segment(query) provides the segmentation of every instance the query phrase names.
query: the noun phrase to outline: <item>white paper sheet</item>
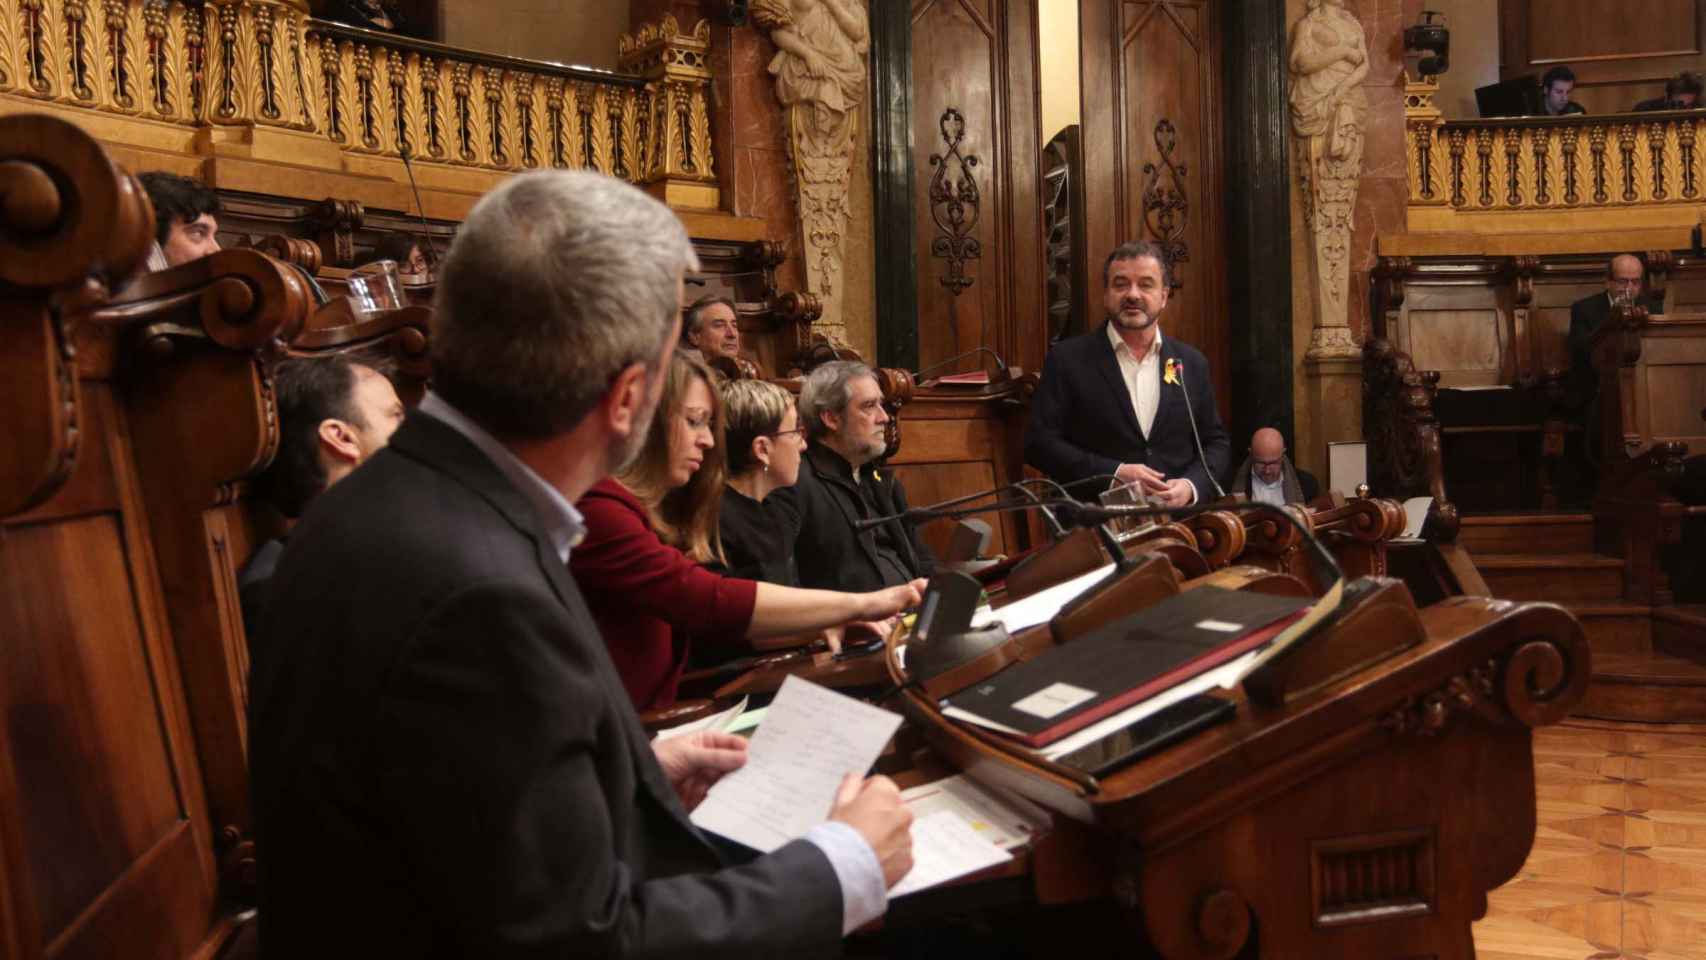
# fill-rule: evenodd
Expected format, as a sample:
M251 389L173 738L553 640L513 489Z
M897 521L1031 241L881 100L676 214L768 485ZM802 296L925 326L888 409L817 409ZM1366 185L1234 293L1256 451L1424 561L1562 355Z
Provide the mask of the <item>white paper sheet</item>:
M703 730L726 731L745 710L749 699L743 696L741 700L727 710L673 727L660 730L654 738L658 741L663 741Z
M1400 536L1393 539L1408 540L1419 539L1428 513L1433 503L1433 497L1424 496L1411 498L1404 501L1403 505L1406 516L1406 525Z
M790 675L769 707L763 723L751 739L746 765L718 781L692 815L693 822L702 828L767 853L800 836L827 816L845 773L865 774L902 721L900 716Z
M1066 581L992 611L986 607L979 608L972 617L972 626L981 626L1000 621L1011 634L1032 626L1048 622L1062 607L1108 575L1115 568L1110 564L1094 571Z
M902 791L902 798L918 820L943 811L957 814L978 834L1003 849L1011 849L1028 843L1034 834L1046 827L1050 821L1049 813L1026 799L1010 792L980 784L961 773Z
M890 899L910 894L1011 859L1011 854L984 838L956 813L944 810L914 820L911 830L914 866L889 892Z

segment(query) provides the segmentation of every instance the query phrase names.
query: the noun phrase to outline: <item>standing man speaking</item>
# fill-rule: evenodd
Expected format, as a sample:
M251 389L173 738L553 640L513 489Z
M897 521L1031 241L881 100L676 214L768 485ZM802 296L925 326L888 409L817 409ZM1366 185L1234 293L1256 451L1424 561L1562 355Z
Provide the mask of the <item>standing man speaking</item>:
M1159 321L1169 296L1170 271L1160 247L1146 242L1123 243L1109 254L1104 266L1104 306L1109 317L1101 329L1056 344L1047 356L1025 439L1025 461L1063 484L1102 474L1117 475L1122 482L1140 484L1144 493L1170 506L1185 506L1219 495L1216 479L1227 467L1230 441L1217 413L1206 357L1193 346L1162 336Z

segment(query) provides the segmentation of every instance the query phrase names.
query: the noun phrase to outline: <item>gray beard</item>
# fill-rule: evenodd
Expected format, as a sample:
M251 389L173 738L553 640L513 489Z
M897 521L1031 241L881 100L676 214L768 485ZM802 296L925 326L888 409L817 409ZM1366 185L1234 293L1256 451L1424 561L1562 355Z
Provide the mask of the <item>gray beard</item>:
M1125 330L1139 331L1146 329L1155 324L1157 317L1144 311L1142 321L1127 322L1121 313L1111 314L1111 320L1117 328Z

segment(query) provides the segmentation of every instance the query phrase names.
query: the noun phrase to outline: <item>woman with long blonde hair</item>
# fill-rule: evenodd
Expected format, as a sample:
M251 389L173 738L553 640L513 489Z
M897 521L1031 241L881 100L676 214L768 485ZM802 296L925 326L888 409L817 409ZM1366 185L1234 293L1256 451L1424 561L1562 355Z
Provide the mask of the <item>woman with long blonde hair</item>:
M616 475L592 487L576 506L584 518L586 538L572 549L569 565L595 618L623 682L637 709L648 710L672 705L692 641L765 650L798 642L798 635L856 621L880 621L919 601L923 580L865 594L800 589L720 575L699 565L722 557L715 514L724 487L721 403L711 374L702 361L680 351L672 359L646 441L634 461Z

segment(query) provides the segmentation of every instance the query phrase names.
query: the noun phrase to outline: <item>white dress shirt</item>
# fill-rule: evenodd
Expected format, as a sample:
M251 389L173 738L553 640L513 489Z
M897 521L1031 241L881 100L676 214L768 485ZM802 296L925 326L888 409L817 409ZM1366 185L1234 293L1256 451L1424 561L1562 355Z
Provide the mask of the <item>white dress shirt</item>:
M534 507L553 547L566 566L572 547L579 544L585 535L584 519L571 502L492 435L430 390L417 409L455 429L489 458ZM817 847L825 856L837 878L843 898L843 935L885 914L887 907L887 889L882 868L874 849L856 829L839 821L826 821L811 828L802 838Z
M1118 362L1122 377L1128 389L1140 429L1145 439L1149 437L1158 408L1161 382L1161 333L1157 327L1150 350L1141 358L1137 357L1119 332L1115 323L1109 322L1105 328Z
M1268 483L1252 470L1250 478L1251 492L1251 499L1256 502L1270 504L1277 507L1285 507L1284 476L1279 481Z

